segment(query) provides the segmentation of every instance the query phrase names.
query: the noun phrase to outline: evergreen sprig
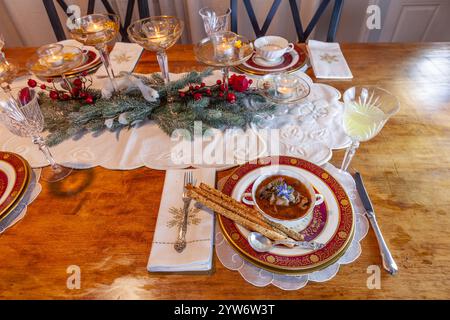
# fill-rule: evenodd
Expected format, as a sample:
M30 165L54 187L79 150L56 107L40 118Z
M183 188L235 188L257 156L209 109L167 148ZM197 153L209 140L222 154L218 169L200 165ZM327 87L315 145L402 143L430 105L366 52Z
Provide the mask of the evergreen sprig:
M193 135L194 121L202 121L203 129L214 128L223 130L234 127L245 129L261 115L274 113L274 106L256 91L250 89L244 92L233 92L236 97L236 103L231 103L219 96L220 86L216 85L207 88L212 92L208 95L203 95L201 99L196 100L190 95L179 95L179 91L191 85L200 85L204 78L212 74L211 68L201 72L190 72L181 78L166 85L159 74L152 74L147 77L138 76L144 83L158 91L159 99L153 103L145 100L138 90L124 94L117 94L109 99L102 99L100 90L90 90L90 94L95 97L95 103L82 105L79 101L70 100L64 101L52 100L42 93L39 98L46 125L45 129L51 133L47 136L47 145L54 146L69 138L77 138L88 132L97 134L106 130L114 131L129 127L138 122L148 119L155 121L166 134L171 135L175 129L186 129ZM169 106L166 98L169 91L175 98Z

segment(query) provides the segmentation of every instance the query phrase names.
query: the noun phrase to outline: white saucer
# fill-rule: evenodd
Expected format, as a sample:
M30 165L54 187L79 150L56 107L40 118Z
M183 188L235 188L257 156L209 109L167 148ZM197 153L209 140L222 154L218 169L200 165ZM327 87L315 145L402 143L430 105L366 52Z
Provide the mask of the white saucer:
M267 66L265 67L274 66L284 63L284 58L283 56L276 60L269 61L259 56L255 55L252 58L255 63L261 66Z

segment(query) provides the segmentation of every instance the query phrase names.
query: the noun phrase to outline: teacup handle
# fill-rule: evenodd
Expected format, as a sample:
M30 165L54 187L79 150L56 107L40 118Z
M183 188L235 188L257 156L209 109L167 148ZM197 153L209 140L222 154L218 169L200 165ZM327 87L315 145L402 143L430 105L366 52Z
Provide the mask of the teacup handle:
M247 198L245 197L250 197L251 199L252 195L251 193L244 193L241 198L242 202L248 205L252 205L251 206L255 205L255 202L252 200L245 199Z
M287 52L289 52L293 50L294 48L294 44L293 43L289 43L287 48L286 51Z
M320 194L315 194L316 201L315 202L315 206L322 204L324 201L324 196Z

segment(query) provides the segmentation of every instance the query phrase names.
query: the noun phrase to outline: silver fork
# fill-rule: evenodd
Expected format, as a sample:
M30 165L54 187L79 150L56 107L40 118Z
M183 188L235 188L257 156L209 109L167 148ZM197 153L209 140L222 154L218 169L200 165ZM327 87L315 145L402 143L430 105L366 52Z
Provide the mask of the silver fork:
M184 175L184 186L183 190L182 199L184 204L183 211L184 212L183 219L181 226L180 226L177 240L174 245L175 250L180 253L186 248L186 236L188 223L189 207L191 200L187 195L187 189L186 187L188 184L195 185L195 181L194 180L192 171L187 171Z

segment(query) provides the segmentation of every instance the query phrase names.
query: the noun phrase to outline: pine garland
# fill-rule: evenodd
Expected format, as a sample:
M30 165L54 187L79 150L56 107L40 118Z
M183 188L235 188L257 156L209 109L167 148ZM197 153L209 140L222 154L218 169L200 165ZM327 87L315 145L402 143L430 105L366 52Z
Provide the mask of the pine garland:
M255 91L251 89L244 92L232 91L236 98L235 103L230 103L223 97L218 97L221 91L220 84L204 88L210 92L197 100L187 91L185 96L178 93L189 86L200 85L204 78L212 74L212 70L208 69L202 72L190 72L181 78L166 85L159 74L152 74L147 77L137 76L146 85L158 91L159 98L153 102L146 101L139 90L114 95L109 99L103 99L99 90L89 89L89 93L95 98L95 104L82 104L77 100L56 101L41 93L39 98L46 125L46 129L51 133L47 137L48 146L54 146L69 138L77 138L88 132L99 134L105 130L115 131L132 126L136 123L148 119L155 121L164 132L170 136L175 129L186 129L193 135L194 121L202 121L202 129L215 128L222 130L237 127L245 130L257 115L273 114L275 107ZM169 108L166 98L169 91L175 99Z

